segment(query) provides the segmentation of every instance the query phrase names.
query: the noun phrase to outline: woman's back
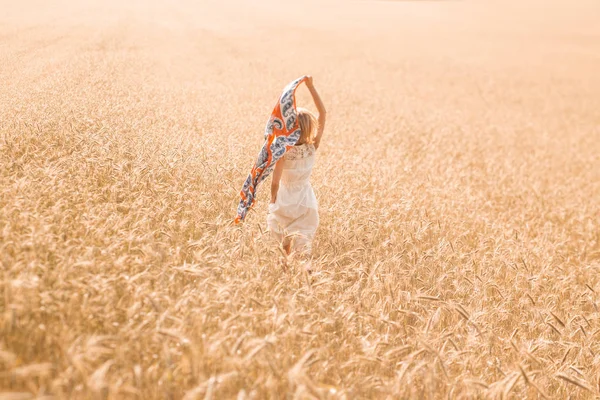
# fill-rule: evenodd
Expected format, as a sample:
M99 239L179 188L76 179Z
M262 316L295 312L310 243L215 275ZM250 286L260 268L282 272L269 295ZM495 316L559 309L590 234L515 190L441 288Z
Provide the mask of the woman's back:
M267 217L268 226L276 239L282 240L284 236L294 237L294 248L310 251L310 244L319 223L318 210L318 203L312 187L309 180L315 160L315 148L313 144L304 144L290 148L283 157L283 167L280 180L281 186L278 191L276 201L269 204L269 213Z
M283 159L283 170L281 178L281 184L289 186L299 184L307 184L309 180L315 161L315 148L313 144L304 144L295 146L286 152Z

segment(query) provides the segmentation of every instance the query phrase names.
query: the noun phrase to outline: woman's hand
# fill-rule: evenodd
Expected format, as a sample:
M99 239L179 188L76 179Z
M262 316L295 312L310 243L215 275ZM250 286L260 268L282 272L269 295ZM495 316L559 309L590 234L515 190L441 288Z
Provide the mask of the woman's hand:
M314 87L313 84L313 79L311 75L307 75L306 83L307 87L312 88L310 87Z

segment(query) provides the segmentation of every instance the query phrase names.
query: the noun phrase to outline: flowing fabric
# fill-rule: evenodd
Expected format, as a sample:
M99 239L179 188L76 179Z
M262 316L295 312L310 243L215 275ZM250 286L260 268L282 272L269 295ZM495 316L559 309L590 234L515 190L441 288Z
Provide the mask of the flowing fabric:
M286 86L266 125L265 132L265 142L259 154L256 162L243 185L240 193L241 199L237 209L236 223L242 222L255 202L257 187L273 170L276 163L285 153L288 149L295 145L299 138L301 132L298 121L295 98L295 92L298 86L307 79L305 75L293 81Z

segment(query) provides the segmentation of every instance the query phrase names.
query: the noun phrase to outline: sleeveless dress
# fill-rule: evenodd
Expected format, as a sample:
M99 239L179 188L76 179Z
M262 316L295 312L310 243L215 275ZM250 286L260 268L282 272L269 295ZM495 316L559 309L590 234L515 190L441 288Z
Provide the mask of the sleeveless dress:
M292 238L292 247L294 251L310 252L312 241L319 223L318 206L317 200L309 180L315 161L315 154L316 150L313 144L304 144L292 147L283 157L283 170L280 185L275 203L271 203L268 208L267 223L272 236L280 242L285 237Z

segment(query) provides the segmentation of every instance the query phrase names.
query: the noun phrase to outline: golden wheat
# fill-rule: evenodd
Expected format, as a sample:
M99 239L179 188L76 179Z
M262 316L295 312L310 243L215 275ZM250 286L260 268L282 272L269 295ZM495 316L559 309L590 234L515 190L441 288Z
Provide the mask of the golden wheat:
M0 4L0 399L161 398L177 399L354 398L595 398L600 396L600 72L600 11L596 1L452 2L340 1L309 2L173 1L27 1ZM265 120L284 84L303 74L312 74L328 109L328 121L313 180L320 206L321 223L314 245L314 272L309 276L293 260L286 270L281 253L264 232L268 187L263 185L258 203L243 226L232 225L239 190L260 147ZM297 101L310 107L308 91L301 89Z

